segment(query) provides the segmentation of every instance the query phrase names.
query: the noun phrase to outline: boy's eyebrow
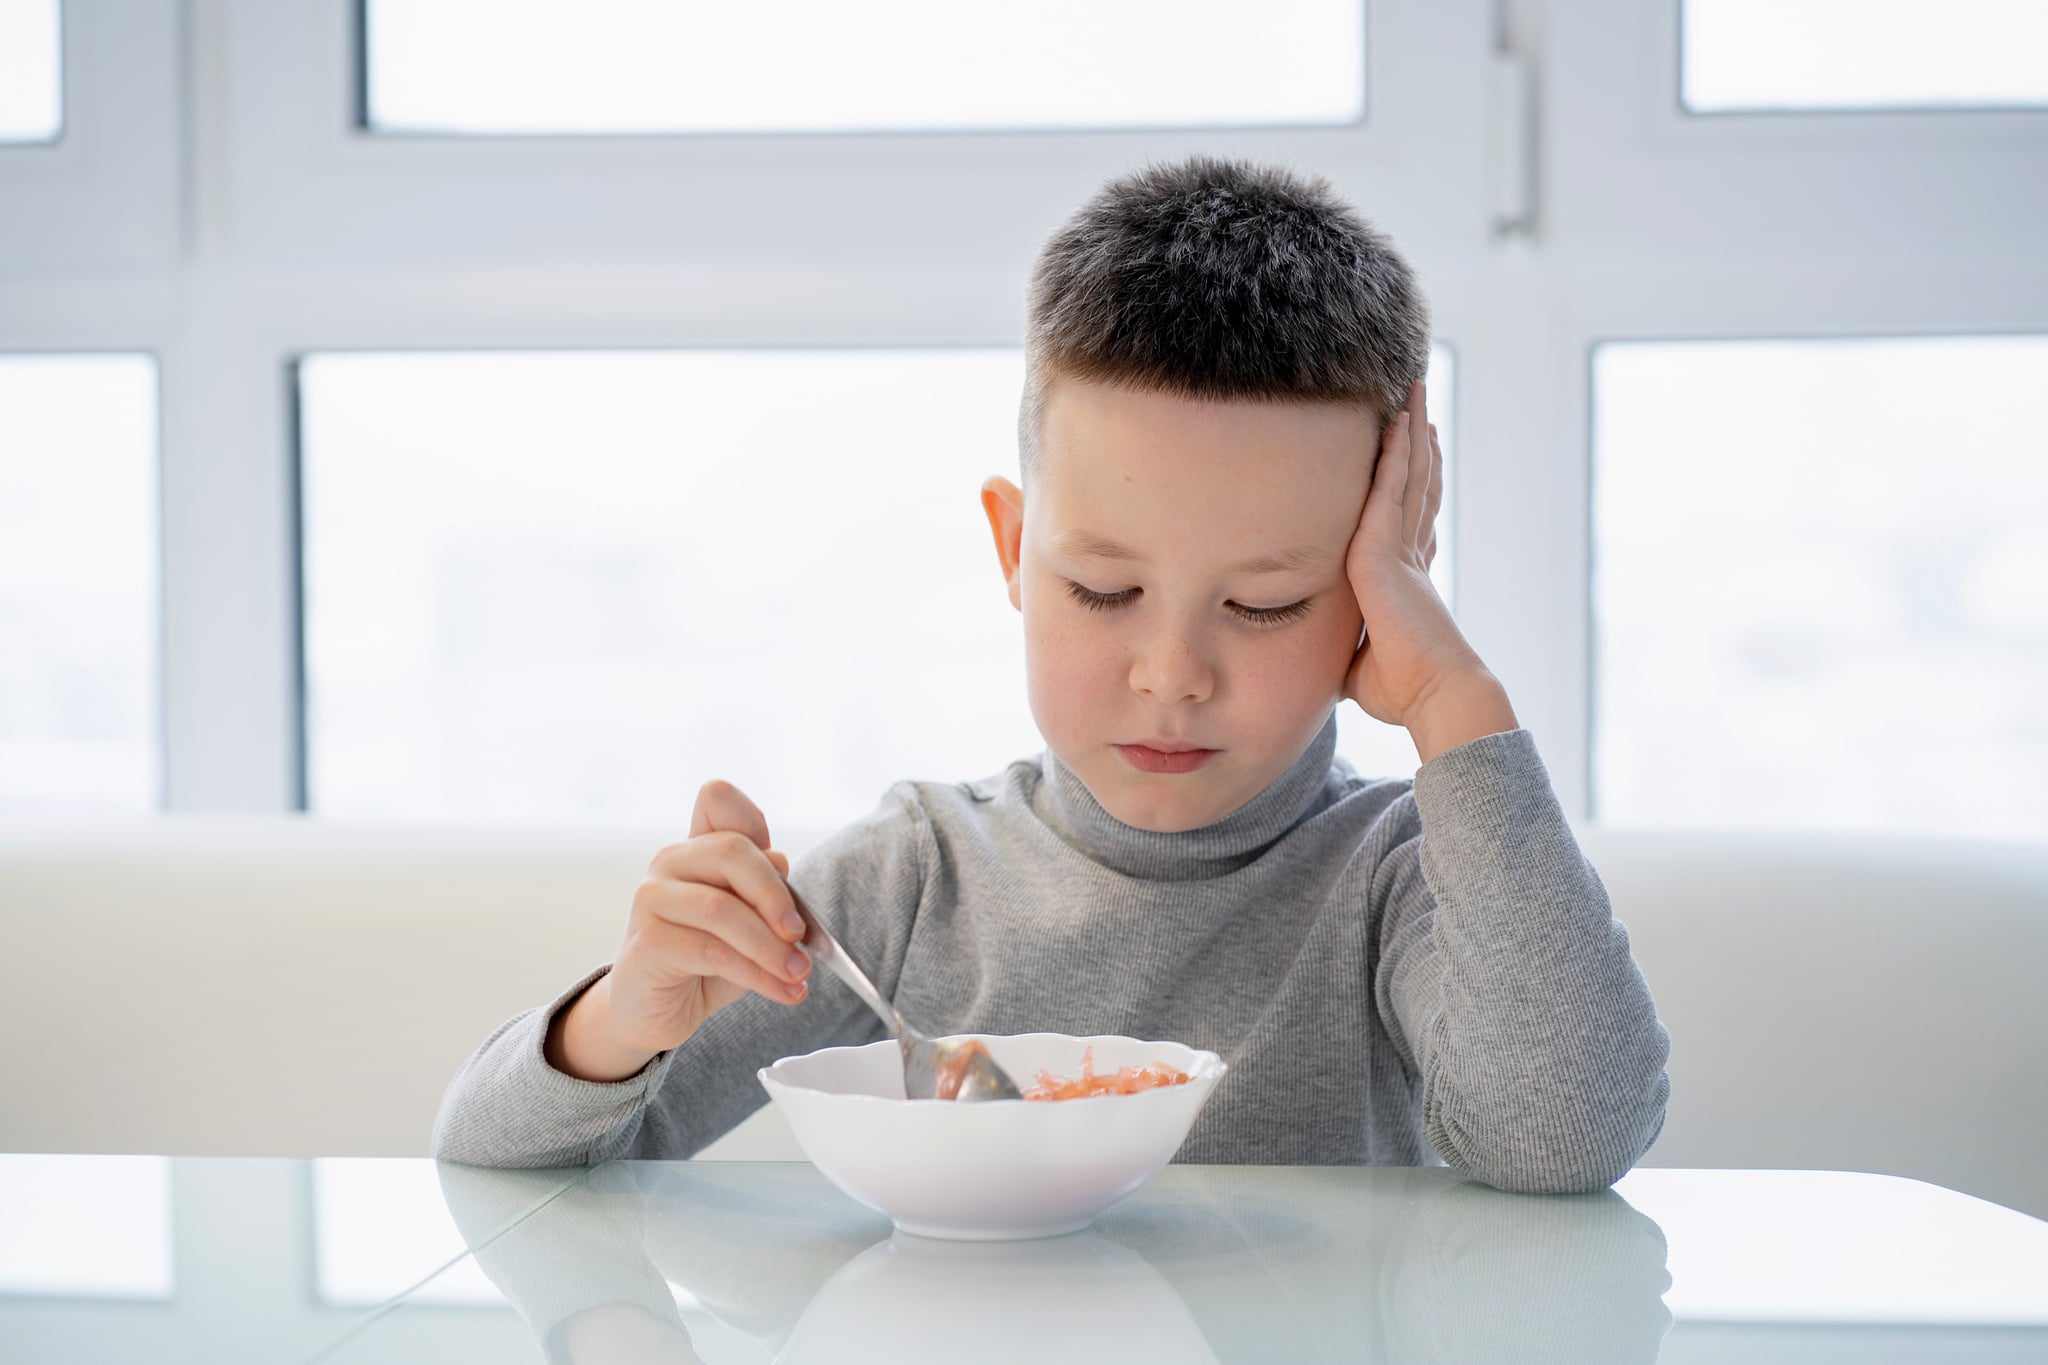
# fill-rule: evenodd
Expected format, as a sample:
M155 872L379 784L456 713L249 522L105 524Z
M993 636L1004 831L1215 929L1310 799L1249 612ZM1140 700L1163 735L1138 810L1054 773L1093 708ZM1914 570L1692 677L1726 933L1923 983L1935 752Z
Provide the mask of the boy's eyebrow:
M1077 529L1064 532L1054 537L1053 543L1055 550L1080 557L1130 561L1142 559L1138 553L1098 533ZM1229 572L1245 574L1279 573L1314 567L1327 563L1333 556L1319 546L1296 547L1259 557L1233 567Z

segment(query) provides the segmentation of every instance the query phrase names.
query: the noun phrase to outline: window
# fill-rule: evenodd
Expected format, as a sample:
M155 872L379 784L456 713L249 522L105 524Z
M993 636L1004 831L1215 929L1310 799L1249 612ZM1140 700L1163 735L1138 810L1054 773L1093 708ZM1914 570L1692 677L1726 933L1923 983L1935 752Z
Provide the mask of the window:
M0 813L144 812L158 804L156 372L152 358L138 355L0 355L0 641Z
M1594 356L1596 813L1605 823L1663 826L1854 829L2037 839L2048 833L2048 730L2041 725L2041 681L2048 673L2048 425L2037 396L2048 389L2048 336L1605 344Z
M895 779L978 776L1040 746L1025 703L1020 635L1000 581L977 491L987 474L1014 471L1020 351L748 351L315 355L302 364L309 808L322 813L522 817L674 817L713 776L735 781L775 820L834 825L869 810Z
M719 440L822 479L802 441L850 439L823 414L758 401L768 381L743 377L718 392L687 368L710 357L837 365L1015 365L1028 263L1048 232L1106 177L1199 151L1323 173L1411 254L1459 383L1433 382L1453 469L1435 575L1471 642L1506 685L1571 816L1597 819L1704 826L1719 817L1669 785L1694 755L1671 722L1670 622L1636 621L1616 565L1682 595L1695 524L1627 525L1695 510L1654 481L1691 427L1625 440L1623 350L1827 337L2020 339L2048 334L2038 241L2048 137L2037 4L1712 0L1561 0L1543 5L1209 4L761 6L405 0L133 6L113 25L45 0L0 0L0 68L0 105L47 77L27 145L0 146L0 370L41 357L161 357L164 429L87 501L62 481L83 466L22 454L26 423L82 441L126 408L83 394L53 417L32 383L0 393L0 516L32 518L51 555L0 535L0 811L173 809L618 820L674 811L703 773L824 754L819 785L781 798L831 819L871 806L885 780L988 772L1040 744L1022 697L966 693L948 678L1014 678L1020 648L972 497L983 474L1013 468L1014 377L960 379L972 393L904 439L902 489L960 476L940 510L899 515L962 580L918 585L915 605L978 613L936 653L896 605L864 642L815 600L785 623L865 651L848 699L803 700L812 730L750 746L682 719L713 704L791 712L788 648L763 621L706 620L697 589L719 566L622 487L737 504L716 529L737 534L790 492L753 467L732 488L708 482L687 453ZM1339 751L1369 775L1411 770L1408 737L1343 707ZM2037 669L2026 629L1997 614L1970 619L1985 668ZM897 546L858 546L833 593L903 589ZM1739 618L1710 659L1745 696L1775 696ZM1973 754L2037 742L1981 707L1967 724ZM125 565L125 606L82 609L74 580ZM1833 570L1855 580L1895 551L1896 527L1871 537ZM1840 639L1839 679L1882 679L1883 651ZM1828 815L1856 826L1897 819L1862 791ZM765 680L752 696L704 692L732 660ZM1751 736L1785 724L1782 697L1756 716L1716 724ZM793 577L746 559L744 571L802 602ZM877 408L842 387L833 399L875 429ZM1849 714L1816 691L1817 733ZM1975 818L1925 804L1929 832ZM848 713L872 703L883 720L853 733ZM217 75L193 119L192 72ZM589 488L549 482L566 458Z
M1683 0L1683 89L1686 108L1695 112L1902 108L1970 108L2048 105L2048 6L2033 0L1717 0Z
M934 0L884 0L858 5L811 0L745 5L679 4L672 0L589 0L508 6L489 0L365 0L365 122L378 132L481 134L688 133L1137 128L1345 124L1363 117L1365 9L1360 0L1270 0L1254 14L1226 0L1043 0L1027 7Z
M63 123L60 30L60 0L0 0L0 144L51 141L59 136Z

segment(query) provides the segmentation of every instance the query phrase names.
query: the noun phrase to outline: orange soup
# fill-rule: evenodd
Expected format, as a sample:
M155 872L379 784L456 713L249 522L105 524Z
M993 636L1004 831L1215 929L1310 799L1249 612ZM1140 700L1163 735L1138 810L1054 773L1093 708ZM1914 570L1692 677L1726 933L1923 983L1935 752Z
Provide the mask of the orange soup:
M1035 1101L1062 1100L1114 1094L1131 1094L1146 1090L1187 1083L1193 1078L1189 1074L1162 1063L1122 1067L1112 1073L1098 1074L1094 1071L1091 1046L1084 1054L1080 1077L1071 1079L1056 1078L1042 1069L1038 1074L1035 1085L1023 1091L1023 1099Z

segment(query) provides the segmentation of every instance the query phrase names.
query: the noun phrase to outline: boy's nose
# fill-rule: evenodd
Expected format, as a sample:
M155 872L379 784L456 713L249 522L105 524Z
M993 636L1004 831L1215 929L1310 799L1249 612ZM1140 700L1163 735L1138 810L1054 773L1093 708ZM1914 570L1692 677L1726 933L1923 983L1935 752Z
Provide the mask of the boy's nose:
M1138 651L1132 662L1130 684L1135 691L1163 704L1205 701L1214 689L1213 673L1196 642L1184 634L1175 633L1149 643Z

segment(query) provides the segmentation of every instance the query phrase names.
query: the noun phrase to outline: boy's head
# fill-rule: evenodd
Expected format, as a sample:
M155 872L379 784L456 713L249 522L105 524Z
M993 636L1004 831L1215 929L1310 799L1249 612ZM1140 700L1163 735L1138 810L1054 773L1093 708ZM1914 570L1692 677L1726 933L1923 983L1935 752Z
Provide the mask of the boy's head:
M1388 238L1332 192L1327 181L1242 162L1200 157L1112 180L1054 233L1040 253L1030 284L1020 440L1022 488L995 477L982 492L1012 601L1024 615L1029 696L1040 733L1113 817L1160 832L1198 828L1237 810L1288 768L1327 720L1361 636L1361 616L1343 562L1362 510L1382 429L1428 366L1428 313L1409 269ZM1147 741L1209 750L1166 771L1143 749Z

